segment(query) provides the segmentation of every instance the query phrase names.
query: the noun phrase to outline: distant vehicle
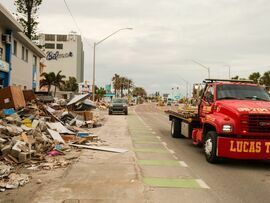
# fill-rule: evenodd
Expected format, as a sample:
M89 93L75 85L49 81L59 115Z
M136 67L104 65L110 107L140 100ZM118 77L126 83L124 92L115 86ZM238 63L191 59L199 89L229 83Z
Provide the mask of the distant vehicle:
M109 106L109 115L112 115L114 113L125 113L123 114L128 115L128 103L127 99L119 98L115 98L115 100L114 98Z
M167 106L171 106L172 104L171 100L170 102L169 100L167 103Z

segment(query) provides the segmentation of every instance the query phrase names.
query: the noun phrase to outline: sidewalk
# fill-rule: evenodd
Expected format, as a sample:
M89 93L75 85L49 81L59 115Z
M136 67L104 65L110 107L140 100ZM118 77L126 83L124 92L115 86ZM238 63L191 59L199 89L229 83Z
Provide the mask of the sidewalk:
M144 187L140 179L138 170L136 166L135 155L132 149L132 145L129 133L127 127L127 117L120 115L109 116L108 120L105 124L97 133L100 138L106 141L107 146L130 149L125 153L115 153L89 150L85 149L83 151L78 162L74 164L64 173L62 177L57 179L50 184L42 187L34 196L33 202L81 202L144 202Z

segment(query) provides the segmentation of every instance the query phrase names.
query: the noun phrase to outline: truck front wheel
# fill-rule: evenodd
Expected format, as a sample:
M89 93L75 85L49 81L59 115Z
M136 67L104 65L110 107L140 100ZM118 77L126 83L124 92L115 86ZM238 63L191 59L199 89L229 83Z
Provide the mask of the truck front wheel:
M206 159L209 163L216 163L218 161L218 157L216 156L217 148L217 133L214 131L208 131L204 140L204 151Z
M178 138L182 137L181 134L181 122L177 119L172 119L171 124L171 136L174 138Z

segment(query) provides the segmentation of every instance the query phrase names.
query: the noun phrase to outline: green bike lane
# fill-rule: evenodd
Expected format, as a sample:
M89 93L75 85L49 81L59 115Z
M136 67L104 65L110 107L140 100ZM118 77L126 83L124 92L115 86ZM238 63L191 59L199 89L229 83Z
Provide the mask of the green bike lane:
M186 202L191 202L199 200L202 198L208 202L217 202L216 198L213 199L209 194L210 188L204 181L192 173L190 169L184 161L178 159L173 150L169 149L166 144L156 132L133 110L128 117L128 128L133 144L133 150L136 155L136 161L140 170L141 178L147 189L146 196L150 202L179 202L179 200Z

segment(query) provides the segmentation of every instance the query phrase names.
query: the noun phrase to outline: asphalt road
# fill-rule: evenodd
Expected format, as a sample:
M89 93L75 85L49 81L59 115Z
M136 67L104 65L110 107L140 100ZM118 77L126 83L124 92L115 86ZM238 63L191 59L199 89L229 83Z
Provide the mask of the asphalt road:
M193 176L195 178L203 181L209 188L204 190L202 194L200 189L191 192L188 190L178 191L178 194L185 193L190 197L186 197L191 202L200 200L200 202L270 202L270 162L260 161L249 161L229 160L225 160L221 163L217 164L209 164L205 159L202 149L193 146L191 140L185 139L175 139L170 137L170 123L167 116L161 109L156 107L155 104L144 104L135 107L135 113L144 124L150 128L171 153L173 154L174 158L187 165L186 169L189 176Z

